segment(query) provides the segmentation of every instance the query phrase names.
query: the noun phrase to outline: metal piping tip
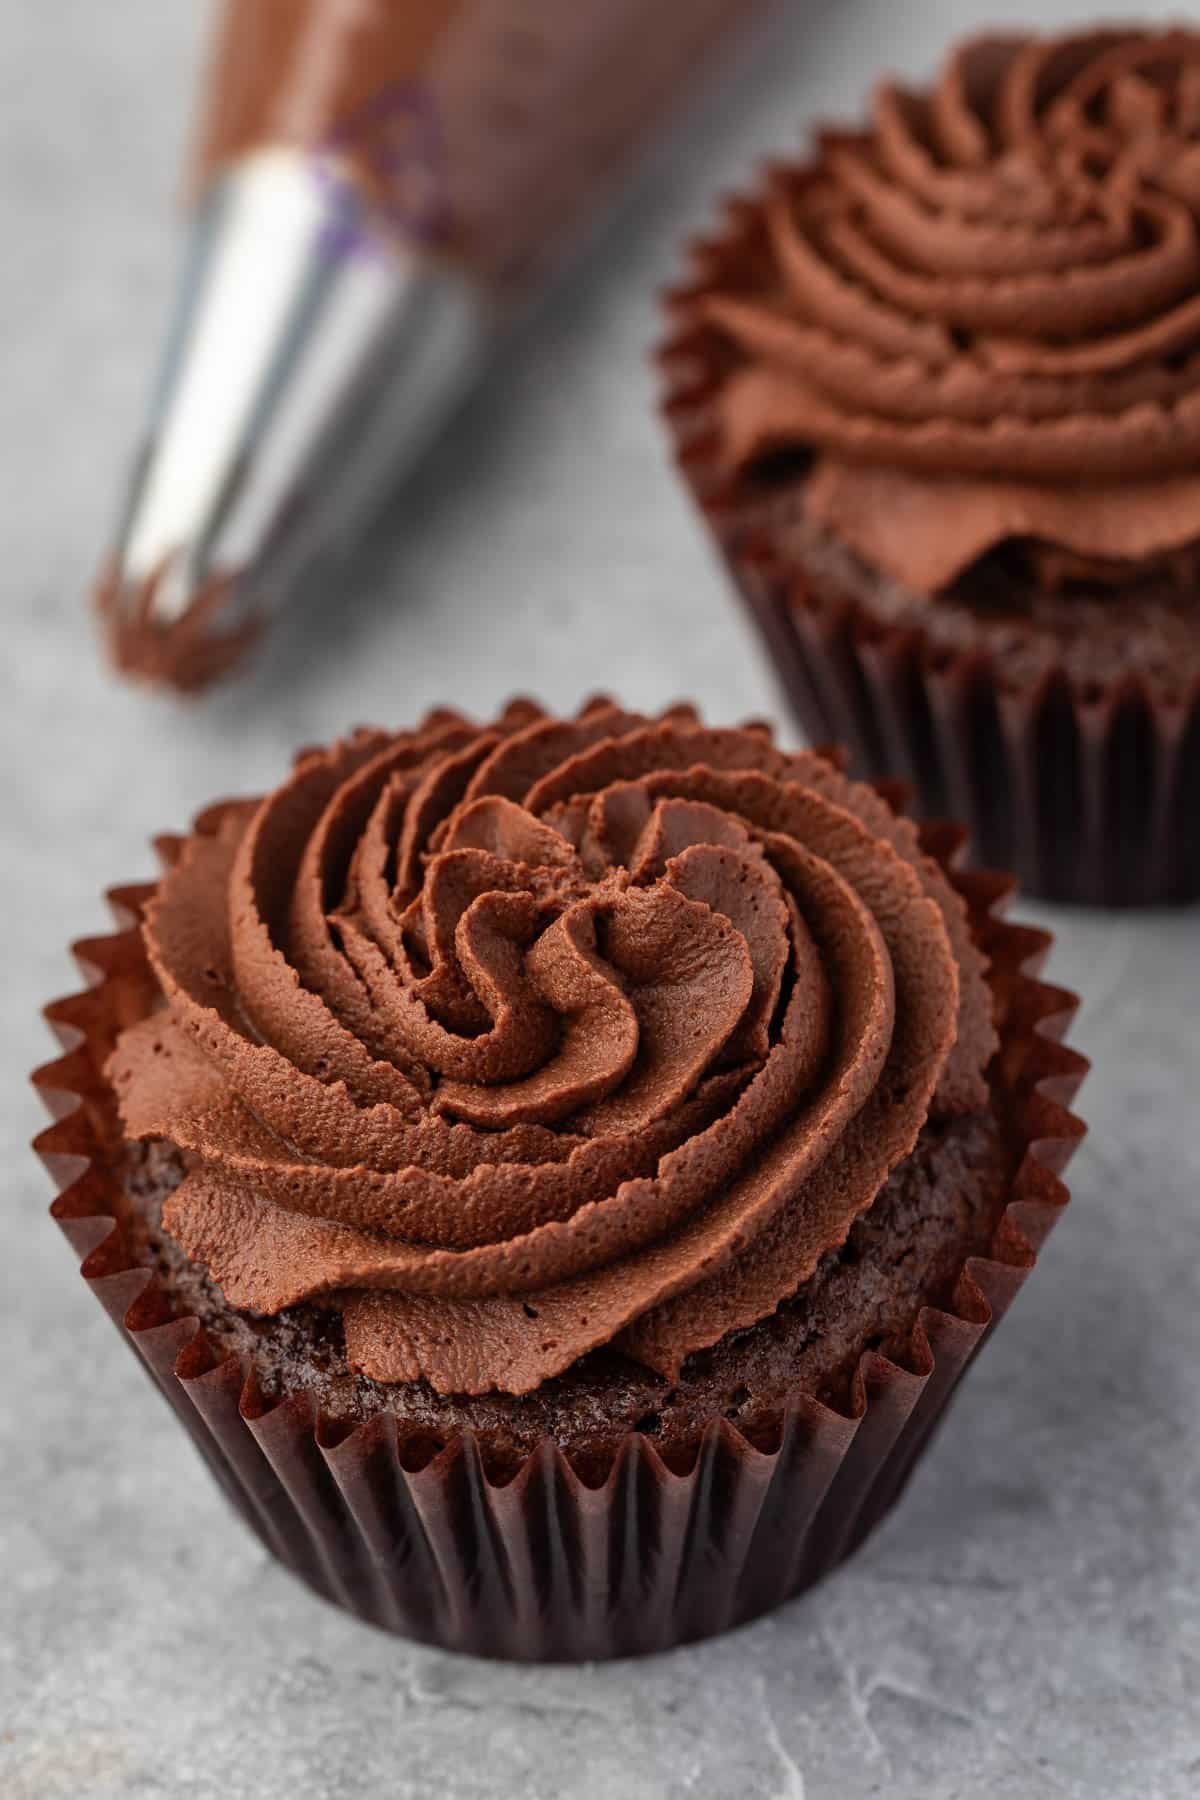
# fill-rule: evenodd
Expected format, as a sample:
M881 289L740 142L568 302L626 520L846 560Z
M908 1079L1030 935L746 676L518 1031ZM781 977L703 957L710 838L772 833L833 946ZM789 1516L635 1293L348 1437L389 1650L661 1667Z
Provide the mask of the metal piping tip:
M348 174L332 175L303 151L274 147L248 155L221 178L198 217L147 431L115 546L97 584L97 603L115 666L142 679L193 690L222 675L244 655L320 546L349 532L418 456L475 373L490 334L489 310L466 276L428 251L400 242L379 227Z
M115 562L111 562L96 584L95 602L113 666L126 676L156 687L170 687L184 694L198 692L228 673L248 654L261 635L262 619L247 615L238 624L230 623L231 599L237 580L236 575L217 575L190 591L181 611L173 598L165 607L159 597L171 578L172 568L166 564L135 587L122 580Z

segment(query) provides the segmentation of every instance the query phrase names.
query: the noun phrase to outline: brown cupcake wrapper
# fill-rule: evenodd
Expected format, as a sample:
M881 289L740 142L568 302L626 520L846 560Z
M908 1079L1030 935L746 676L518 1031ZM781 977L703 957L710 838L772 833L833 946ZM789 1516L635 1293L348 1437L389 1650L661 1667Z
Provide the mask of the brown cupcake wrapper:
M471 1433L415 1453L386 1415L355 1428L319 1416L309 1395L267 1399L237 1357L216 1351L195 1316L179 1315L158 1276L134 1260L117 1217L123 1148L101 1070L117 1032L147 1011L155 993L136 922L150 887L115 889L109 898L123 931L74 947L91 989L46 1008L65 1054L36 1071L32 1080L56 1120L34 1143L61 1190L50 1211L81 1260L81 1274L173 1408L233 1506L270 1551L321 1595L375 1625L458 1651L522 1660L583 1660L654 1652L744 1623L812 1584L854 1550L897 1499L969 1361L1022 1284L1068 1195L1059 1177L1084 1129L1067 1108L1088 1064L1058 1041L1078 1002L1033 977L1051 941L1046 933L1003 923L994 912L1012 889L1004 877L955 875L986 930L1004 1020L1001 1077L1027 1146L989 1258L968 1258L957 1282L953 1312L924 1308L912 1336L907 1368L872 1351L859 1362L851 1418L801 1394L786 1406L769 1447L754 1446L724 1418L712 1422L688 1467L670 1466L641 1433L628 1434L603 1485L586 1485L554 1443L543 1441L509 1481L492 1480ZM929 850L948 861L960 841L953 831L930 829Z
M1164 697L1133 671L1111 685L1073 683L1062 661L1047 666L1032 686L1016 692L987 650L949 651L914 626L883 623L851 595L833 596L782 549L761 504L722 466L714 421L714 397L730 354L720 334L697 319L695 301L734 279L761 254L761 217L753 199L727 201L722 229L691 247L692 280L666 295L670 332L658 355L663 381L663 408L680 467L767 649L791 712L812 741L845 743L851 755L850 773L864 779L899 778L910 784L919 817L952 817L966 824L979 865L1012 869L1026 891L1057 901L1116 906L1186 903L1200 898L1200 838L1194 796L1200 784L1200 682L1181 696ZM763 180L787 182L789 170L776 167Z

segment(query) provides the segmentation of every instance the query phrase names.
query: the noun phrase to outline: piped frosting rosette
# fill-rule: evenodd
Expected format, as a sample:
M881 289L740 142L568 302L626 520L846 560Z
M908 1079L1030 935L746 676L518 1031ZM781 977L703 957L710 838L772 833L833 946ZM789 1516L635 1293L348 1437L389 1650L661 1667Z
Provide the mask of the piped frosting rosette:
M806 505L877 565L920 593L937 590L1002 539L1028 538L1103 565L1175 551L1200 535L1200 34L1109 29L1060 39L986 38L956 52L928 94L882 85L867 130L824 132L809 166L778 172L766 202L765 262L742 288L701 294L697 314L726 334L740 356L718 399L726 460L739 469L780 448L815 453Z
M351 1368L383 1382L425 1379L441 1393L528 1392L602 1345L671 1376L689 1355L772 1313L844 1239L929 1119L985 1103L984 1069L995 1045L990 994L959 896L885 801L814 753L784 754L761 726L709 730L685 707L650 720L598 700L565 722L517 702L490 728L439 712L414 733L361 732L331 749L304 753L289 779L266 800L219 806L202 819L147 909L144 932L163 1005L122 1034L108 1068L128 1135L177 1144L189 1170L166 1204L163 1223L236 1306L270 1316L305 1300L339 1309Z

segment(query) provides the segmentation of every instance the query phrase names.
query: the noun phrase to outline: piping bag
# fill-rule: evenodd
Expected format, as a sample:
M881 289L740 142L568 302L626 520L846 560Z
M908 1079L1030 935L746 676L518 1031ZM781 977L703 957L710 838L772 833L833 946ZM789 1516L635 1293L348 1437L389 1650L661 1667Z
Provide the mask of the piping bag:
M317 555L351 535L421 454L478 374L506 324L536 296L571 241L629 175L637 149L732 34L765 0L223 0L195 160L196 214L165 353L115 545L96 592L113 661L128 674L183 690L204 687L238 661Z

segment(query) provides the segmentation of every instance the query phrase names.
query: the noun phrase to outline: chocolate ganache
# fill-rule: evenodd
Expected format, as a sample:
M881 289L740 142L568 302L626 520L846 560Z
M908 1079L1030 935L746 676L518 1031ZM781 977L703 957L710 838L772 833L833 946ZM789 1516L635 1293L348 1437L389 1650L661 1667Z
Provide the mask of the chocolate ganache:
M984 1070L996 1043L983 956L970 939L964 905L905 819L818 754L780 752L763 726L709 730L684 706L651 720L598 700L567 721L518 701L488 728L440 711L411 733L361 731L333 748L302 753L289 779L264 801L223 804L202 818L146 909L144 934L163 1004L123 1033L107 1067L129 1137L177 1145L188 1171L165 1205L164 1224L234 1306L269 1315L306 1300L340 1309L350 1367L385 1383L425 1379L440 1393L528 1392L603 1344L671 1376L687 1356L770 1314L846 1236L930 1118L986 1105Z
M1179 551L1200 536L1200 33L1106 29L1060 39L991 38L970 43L951 57L929 95L882 85L867 130L823 132L809 166L775 172L765 204L766 265L698 295L696 306L734 345L738 360L716 397L726 457L739 470L782 448L815 453L805 488L805 509L874 565L920 594L936 592L999 542L1020 538L1061 555L1089 558L1111 579L1112 565Z

